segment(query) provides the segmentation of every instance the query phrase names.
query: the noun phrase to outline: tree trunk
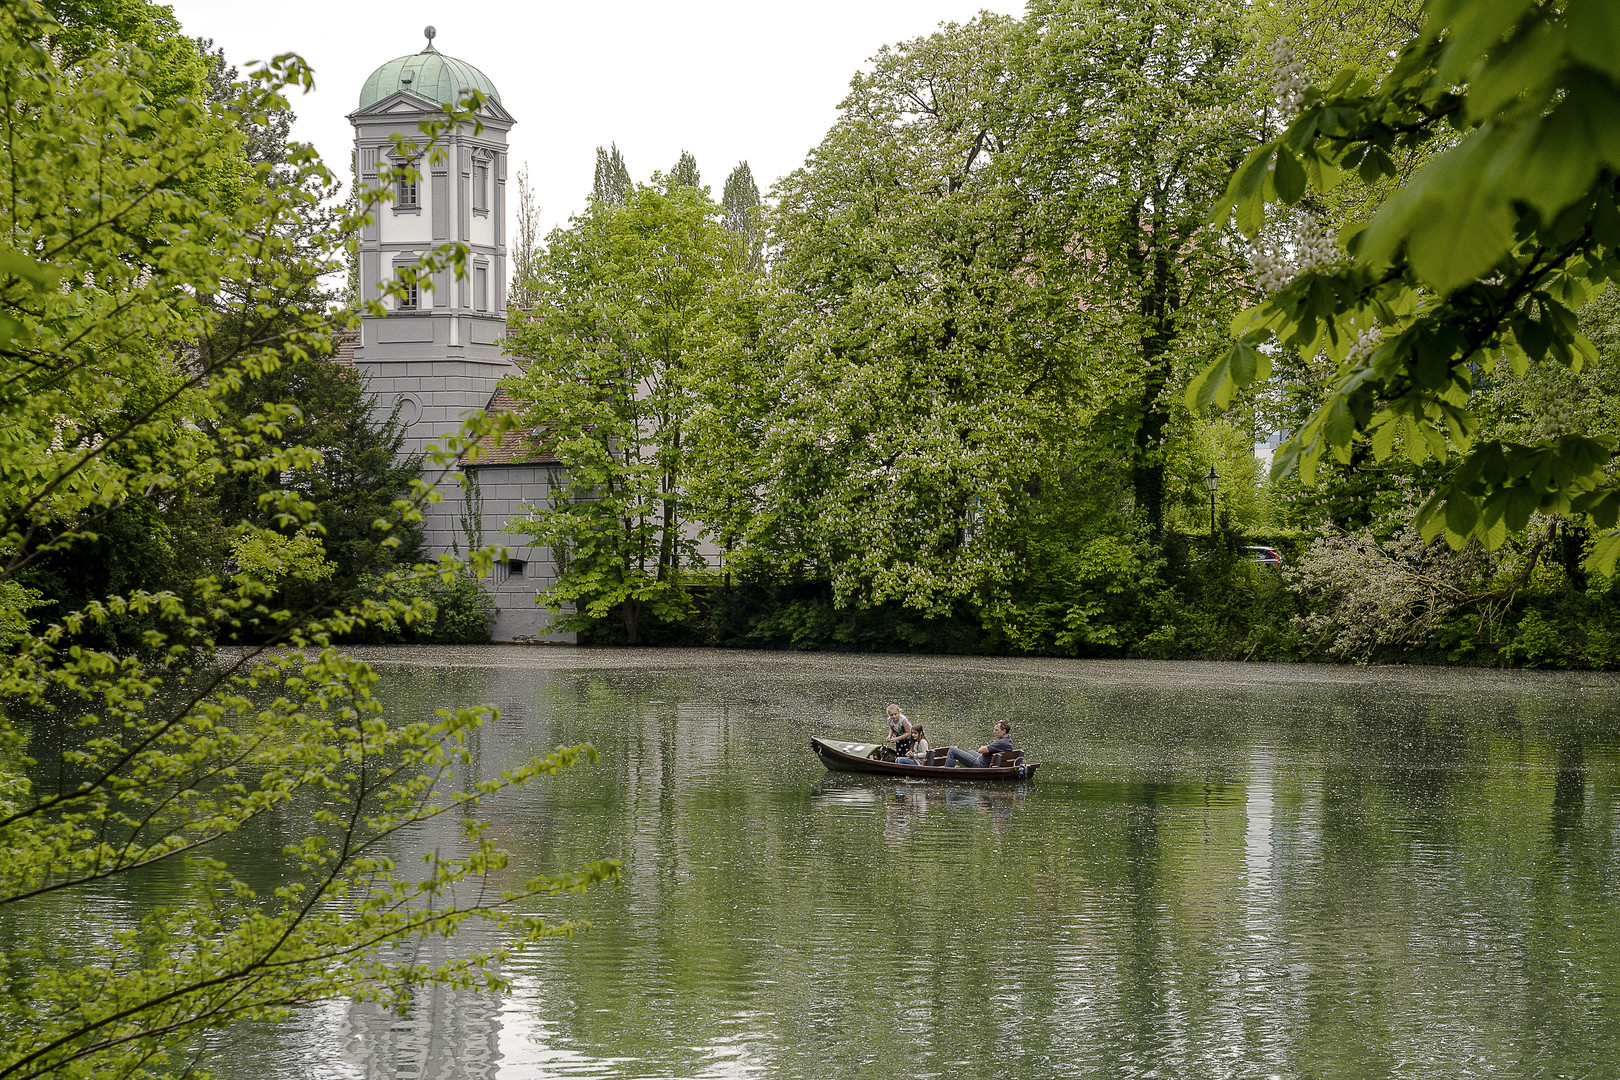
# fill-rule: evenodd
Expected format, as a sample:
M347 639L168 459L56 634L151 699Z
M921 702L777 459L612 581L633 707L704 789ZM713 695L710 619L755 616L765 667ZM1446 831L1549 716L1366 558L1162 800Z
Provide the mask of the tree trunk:
M1151 267L1139 310L1151 329L1142 340L1144 383L1140 401L1140 419L1134 443L1133 496L1137 510L1146 514L1153 539L1158 540L1163 533L1165 475L1163 444L1170 417L1166 396L1174 361L1171 348L1177 337L1172 315L1180 307L1181 293L1172 254L1181 246L1164 235L1167 223L1156 217L1148 234L1143 263Z
M619 606L622 621L625 631L627 645L638 645L642 643L639 634L639 621L641 602L627 597Z
M1133 496L1137 510L1145 512L1152 536L1156 539L1162 534L1164 514L1164 466L1162 461L1139 460L1133 468Z

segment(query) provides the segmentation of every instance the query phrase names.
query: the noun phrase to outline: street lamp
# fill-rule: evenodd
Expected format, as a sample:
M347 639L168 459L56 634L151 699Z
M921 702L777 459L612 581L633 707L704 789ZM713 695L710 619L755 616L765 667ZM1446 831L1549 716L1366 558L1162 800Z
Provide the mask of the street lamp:
M1212 465L1208 473L1203 479L1204 485L1210 494L1210 536L1214 538L1216 527L1216 509L1215 498L1220 480L1220 476Z

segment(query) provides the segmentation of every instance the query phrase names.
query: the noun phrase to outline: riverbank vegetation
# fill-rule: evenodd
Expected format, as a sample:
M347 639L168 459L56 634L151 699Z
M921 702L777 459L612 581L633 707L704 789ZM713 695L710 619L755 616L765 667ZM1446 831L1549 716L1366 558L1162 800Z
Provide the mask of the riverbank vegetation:
M1616 166L1604 150L1614 75L1587 45L1612 31L1586 4L1504 3L1499 22L1436 5L1307 0L1271 4L1034 2L1022 19L987 15L881 51L853 81L833 129L754 215L768 239L762 260L721 241L732 211L669 174L636 186L614 148L626 197L604 197L548 239L528 290L537 300L513 348L530 366L513 387L568 465L616 445L636 480L602 472L513 530L606 560L571 562L545 600L585 640L803 648L1615 666L1613 450L1620 432L1620 309L1609 276ZM614 237L683 257L618 266L604 253L579 277L572 255ZM1456 156L1484 141L1517 181L1479 189ZM1257 545L1281 551L1281 567L1252 561ZM721 554L698 557L699 531ZM1536 78L1509 63L1533 55ZM1254 455L1269 440L1276 468Z

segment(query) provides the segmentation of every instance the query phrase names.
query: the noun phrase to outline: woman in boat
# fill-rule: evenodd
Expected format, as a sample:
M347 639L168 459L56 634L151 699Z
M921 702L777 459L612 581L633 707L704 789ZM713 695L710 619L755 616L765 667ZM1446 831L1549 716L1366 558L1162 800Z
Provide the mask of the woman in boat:
M925 736L923 725L918 723L911 726L911 730L914 740L907 752L896 759L897 763L906 764L925 764L930 748Z
M965 767L979 768L986 767L995 753L1010 751L1014 749L1010 739L1010 724L1005 720L997 720L994 726L994 737L988 744L980 747L977 754L953 746L948 749L946 765L951 766L959 763Z

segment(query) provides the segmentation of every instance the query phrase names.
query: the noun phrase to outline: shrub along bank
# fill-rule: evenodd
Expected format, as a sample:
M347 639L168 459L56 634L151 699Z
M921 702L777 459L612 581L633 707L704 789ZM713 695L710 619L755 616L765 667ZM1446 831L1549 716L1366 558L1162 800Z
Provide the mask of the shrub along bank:
M1167 535L1147 573L1125 580L1106 606L1087 605L1066 611L1037 637L999 621L996 613L967 601L934 616L894 602L871 606L837 604L831 581L806 574L794 580L721 580L706 574L686 584L692 613L683 620L642 625L644 644L822 651L1376 663L1418 663L1611 669L1620 667L1620 594L1612 579L1581 570L1585 538L1559 530L1532 555L1534 540L1505 552L1451 551L1397 529L1389 534L1279 531L1258 535ZM607 617L582 627L583 644L624 645L622 623ZM1251 561L1249 545L1276 547L1285 557L1281 569ZM1085 640L1064 630L1085 621Z

